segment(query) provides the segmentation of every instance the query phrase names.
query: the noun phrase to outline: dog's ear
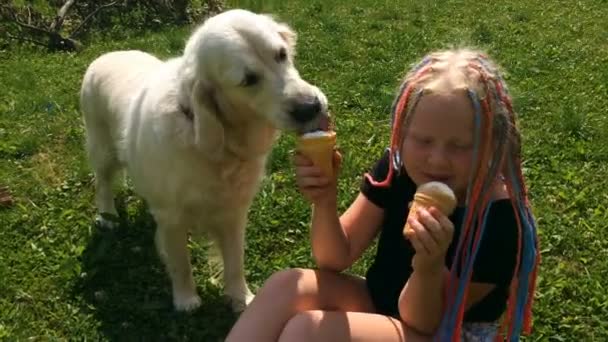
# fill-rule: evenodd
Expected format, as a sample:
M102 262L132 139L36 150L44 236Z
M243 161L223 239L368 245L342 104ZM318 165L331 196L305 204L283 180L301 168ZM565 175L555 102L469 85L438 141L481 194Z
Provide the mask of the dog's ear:
M220 158L223 153L224 143L224 127L221 120L221 113L217 103L213 89L205 84L200 80L195 81L190 95L191 99L193 115L193 121L195 137L195 145L214 160Z
M286 42L291 50L295 52L295 48L297 40L297 34L287 23L281 22L271 13L265 13L260 15L273 23L277 26L277 30L282 39Z
M279 34L287 43L290 48L290 49L294 50L296 45L297 40L297 36L296 31L292 30L290 26L284 23L280 23L279 26Z

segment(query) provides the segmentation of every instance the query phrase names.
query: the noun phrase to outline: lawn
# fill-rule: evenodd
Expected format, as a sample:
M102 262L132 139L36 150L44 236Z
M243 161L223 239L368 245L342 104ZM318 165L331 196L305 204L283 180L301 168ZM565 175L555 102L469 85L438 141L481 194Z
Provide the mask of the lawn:
M409 65L430 50L454 46L472 46L484 49L506 70L524 138L525 173L540 231L542 262L536 296L534 333L528 341L608 341L608 228L608 122L606 111L608 104L608 2L604 0L559 1L447 1L296 0L292 1L231 1L230 6L271 12L290 23L299 35L297 64L304 78L320 86L328 96L344 158L339 186L340 205L343 210L355 196L364 171L389 143L389 107L400 78ZM141 200L128 188L120 193L121 228L114 231L99 231L91 224L94 216L92 176L83 151L83 128L76 99L85 67L99 54L116 49L143 49L165 57L179 54L190 27L144 32L126 31L94 36L82 52L49 54L30 47L14 47L0 52L0 186L8 185L16 203L0 210L0 340L176 340L221 341L235 320L212 277L205 257L206 243L192 243L194 273L205 304L191 315L172 311L169 283L153 248L154 223ZM308 240L309 206L296 191L291 160L294 136L283 135L269 159L267 176L252 208L248 228L246 258L247 279L256 290L271 273L287 267L313 266ZM361 274L373 256L373 249L349 271Z

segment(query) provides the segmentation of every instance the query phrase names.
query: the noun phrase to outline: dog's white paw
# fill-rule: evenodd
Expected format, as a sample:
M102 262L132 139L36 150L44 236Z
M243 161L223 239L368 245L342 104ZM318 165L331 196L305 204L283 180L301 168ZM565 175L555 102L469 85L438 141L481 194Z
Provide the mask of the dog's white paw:
M95 225L99 228L101 229L112 230L119 227L119 223L118 218L114 217L109 214L98 214L95 218Z
M255 295L248 291L243 298L236 298L232 297L230 298L231 306L232 308L235 313L239 313L245 310L248 305L252 302L255 297Z
M195 295L178 295L174 296L174 306L177 311L182 311L187 312L192 311L200 307L201 303L201 299L198 295L194 294Z

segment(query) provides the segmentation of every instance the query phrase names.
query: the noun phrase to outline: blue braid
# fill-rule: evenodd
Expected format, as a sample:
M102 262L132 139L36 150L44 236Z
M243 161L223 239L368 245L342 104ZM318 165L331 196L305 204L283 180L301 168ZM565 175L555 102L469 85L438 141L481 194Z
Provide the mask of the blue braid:
M458 288L454 303L447 314L447 322L445 319L440 326L440 333L442 337L439 341L443 341L446 336L450 337L454 335L456 326L455 320L456 321L458 314L458 310L464 299L465 288L468 281L469 277L472 272L473 266L483 238L487 224L487 219L489 215L491 204L484 209L481 224L478 223L476 218L470 237L466 241L468 251L472 249L472 253L465 262L464 268L461 270L458 284ZM473 248L472 244L478 229L480 230L480 239L476 246ZM455 257L451 267L459 267L455 263L457 262Z
M525 309L529 294L528 289L529 279L532 274L535 262L535 257L537 252L536 247L536 226L530 210L525 204L525 199L521 188L516 176L515 166L512 160L509 159L509 174L513 186L513 190L517 196L517 205L521 220L522 233L522 251L520 268L518 271L518 285L516 297L516 310L513 318L512 337L512 341L517 341L521 331L523 322Z

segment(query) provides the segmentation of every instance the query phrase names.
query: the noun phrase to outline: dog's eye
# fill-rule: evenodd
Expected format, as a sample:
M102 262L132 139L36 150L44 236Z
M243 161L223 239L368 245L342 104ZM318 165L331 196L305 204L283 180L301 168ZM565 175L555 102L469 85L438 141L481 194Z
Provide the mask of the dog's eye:
M260 79L260 76L257 74L253 72L247 72L245 75L245 77L241 83L242 86L247 87L255 85L255 84L259 83Z
M281 48L278 52L276 56L275 55L275 60L279 63L284 62L287 58L287 51L285 48Z

